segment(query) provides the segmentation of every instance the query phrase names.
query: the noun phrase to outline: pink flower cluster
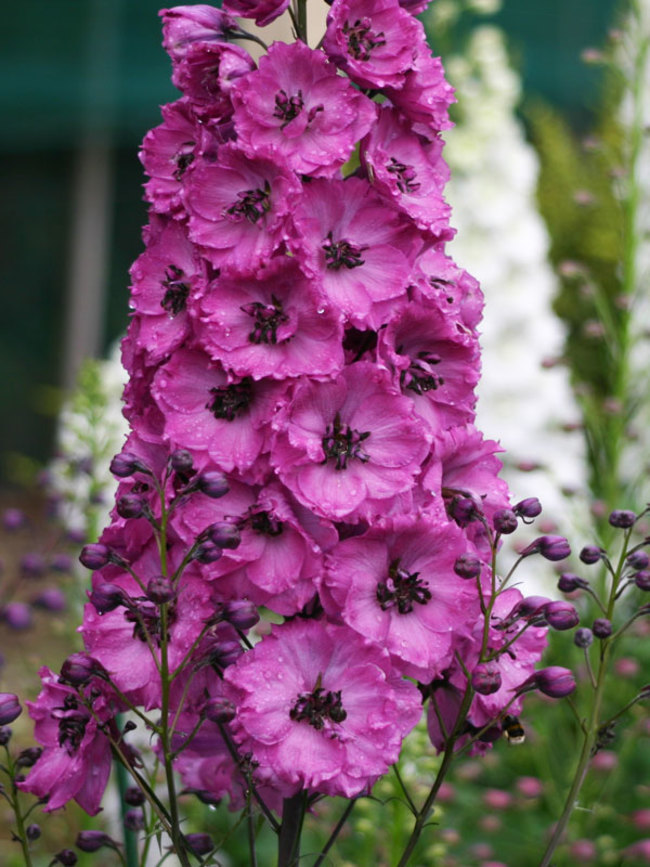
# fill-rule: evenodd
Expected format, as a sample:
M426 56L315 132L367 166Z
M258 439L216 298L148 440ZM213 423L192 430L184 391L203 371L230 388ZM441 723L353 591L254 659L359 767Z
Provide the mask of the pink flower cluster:
M492 519L509 505L496 450L473 425L482 299L478 284L444 253L453 234L443 193L448 174L441 142L453 96L438 58L431 57L421 23L414 16L426 3L391 0L333 0L321 49L275 42L257 65L237 43L236 13L268 24L288 2L225 0L222 11L201 4L163 10L164 41L182 97L163 108L163 123L145 136L141 154L152 216L144 234L146 248L132 268L132 317L122 355L130 376L124 409L133 431L113 468L122 479L112 523L85 559L96 569L82 629L86 648L129 705L161 709L161 656L172 682L169 704L179 774L194 791L241 803L246 774L237 773L223 735L230 737L261 791L284 797L305 790L351 797L367 791L398 757L402 739L421 718L422 696L415 679L440 699L430 727L437 746L444 740L438 725L462 692L483 648L485 601L489 598ZM516 647L510 643L522 594L510 588L491 610L488 648L501 686L475 697L469 720L479 729L513 700L513 689L531 675L544 643L545 629L533 626ZM263 607L279 622L252 647L244 637ZM47 746L76 755L91 741L79 731ZM41 792L42 769L25 785ZM59 715L67 700L45 696ZM100 761L99 750L88 746L88 760Z

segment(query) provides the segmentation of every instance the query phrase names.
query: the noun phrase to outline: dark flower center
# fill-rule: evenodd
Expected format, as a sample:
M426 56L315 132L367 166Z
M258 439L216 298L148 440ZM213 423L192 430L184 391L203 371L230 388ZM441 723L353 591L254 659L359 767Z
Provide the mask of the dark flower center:
M248 337L249 341L256 344L277 344L277 330L279 326L289 321L288 315L284 313L281 301L272 295L270 305L257 301L241 306L240 309L254 319L254 326Z
M346 469L348 459L357 459L364 463L370 460L370 456L363 451L362 442L370 437L370 432L360 432L341 423L340 414L337 412L333 423L327 426L325 434L322 440L322 445L325 456L325 462L330 459L335 460L335 470Z
M166 269L165 274L166 279L161 284L165 292L162 300L161 305L171 316L175 316L185 308L190 289L189 285L181 280L185 275L181 269L172 264Z
M272 513L258 509L258 507L254 506L249 510L248 519L252 530L258 534L270 536L277 536L283 533L283 522L277 519Z
M176 153L173 158L176 168L173 173L174 179L180 182L186 170L193 162L195 157L193 152L195 145L195 141L187 141L182 143L179 149Z
M325 691L320 685L320 675L317 686L310 692L298 696L290 712L290 718L297 722L304 721L319 731L324 729L326 718L335 723L341 723L346 719L347 713L342 706L341 697L341 691Z
M360 255L369 247L355 245L346 240L333 241L332 232L328 232L326 242L322 246L325 253L326 265L328 269L338 270L343 267L351 269L363 265L365 260Z
M295 96L289 97L284 89L282 89L276 93L275 100L275 108L272 116L283 121L281 128L283 128L300 114L304 106L301 89Z
M252 381L248 377L239 382L225 386L218 386L210 389L211 398L206 405L215 418L232 421L240 414L246 411L252 399Z
M160 647L162 639L162 625L161 610L159 606L146 599L139 599L135 605L125 610L124 616L127 621L134 624L133 637L145 643L154 642ZM169 629L175 620L175 610L173 604L168 604L166 617L167 625L167 633L166 638L169 642Z
M59 721L58 743L60 747L64 747L69 755L74 755L79 748L84 736L87 723L90 719L90 715L86 709L81 707L74 696L68 695L64 700L63 706L52 710L52 716Z
M343 27L343 32L347 38L348 48L350 53L356 60L369 61L372 50L378 47L384 46L386 42L383 31L375 33L371 30L371 23L370 18L366 17L356 20L353 24L346 22Z
M417 394L422 394L428 391L435 390L445 384L444 377L435 371L435 366L439 364L442 360L440 356L432 352L422 351L412 360L409 368L401 373L400 379L401 387L410 389Z
M399 162L392 156L390 162L386 167L388 172L395 175L397 179L397 186L402 193L413 193L419 189L420 183L416 182L417 175L415 169L411 166Z
M260 219L269 211L271 206L270 199L270 186L267 180L264 185L263 189L260 188L242 191L237 194L237 201L226 210L226 213L237 220L246 219L251 223L255 223Z
M382 610L387 610L396 607L399 614L406 614L412 612L415 603L425 605L431 598L431 593L428 588L427 582L419 578L419 572L410 573L400 567L400 560L396 559L391 563L386 581L378 583L376 593L377 599Z

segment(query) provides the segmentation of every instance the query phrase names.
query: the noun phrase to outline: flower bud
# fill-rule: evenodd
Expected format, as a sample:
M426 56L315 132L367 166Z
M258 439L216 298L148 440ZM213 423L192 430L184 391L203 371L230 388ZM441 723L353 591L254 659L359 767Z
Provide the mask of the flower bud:
M493 517L493 524L495 531L503 535L511 534L517 529L518 523L517 517L514 511L510 509L501 509L496 511Z
M151 475L150 469L134 454L128 452L124 452L115 456L110 463L110 469L111 473L119 478L126 478L132 475L136 472L142 472Z
M15 531L21 528L27 524L27 519L25 513L21 510L17 508L8 508L3 512L2 519L2 523L5 529L9 531Z
M208 540L201 543L195 547L192 559L204 564L209 564L218 560L222 555L222 549Z
M77 863L78 859L76 854L71 849L64 849L54 855L53 863L59 863L65 867L74 867Z
M479 577L481 570L481 561L475 556L469 553L466 553L459 556L454 563L454 572L460 577L464 579L473 579Z
M4 726L14 721L23 711L17 696L11 693L0 693L0 726Z
M31 823L25 830L26 836L28 840L33 841L37 840L41 835L41 829L39 825L35 823Z
M222 610L222 617L237 629L246 630L258 623L260 618L256 605L248 600L233 600L224 604Z
M79 556L80 562L87 568L94 571L102 568L107 565L110 561L111 550L106 545L99 543L93 543L84 546Z
M537 596L530 596L523 599L515 606L512 612L514 614L516 611L517 616L526 618L538 612L547 605L550 601L547 597Z
M573 692L576 685L573 673L568 669L557 666L553 666L537 671L518 687L516 689L516 693L520 695L525 692L536 689L548 696L554 698L561 698Z
M66 599L65 595L61 589L57 587L47 587L39 595L32 600L32 606L50 612L60 612L66 610Z
M30 579L36 578L41 578L47 572L47 565L43 556L36 552L31 552L26 554L21 558L19 567L22 577Z
M104 614L114 610L121 605L125 604L127 598L125 592L118 585L108 582L104 582L88 593L89 600L99 614Z
M75 845L82 851L88 853L92 853L97 851L104 846L109 846L115 849L115 843L109 835L104 832L97 830L85 830L78 833Z
M12 734L12 729L8 726L0 726L0 746L6 746L9 744Z
M582 562L589 565L594 564L601 560L604 553L605 553L603 549L597 546L592 545L588 545L583 547L579 554L579 557Z
M134 519L142 516L145 509L145 502L143 498L135 494L126 494L119 497L116 502L116 510L119 516L126 519Z
M533 519L542 513L542 507L540 501L536 498L527 498L517 503L513 508L513 511L516 516L521 517L525 521Z
M173 471L187 477L192 474L194 470L193 459L191 453L184 449L178 449L171 454L170 459L170 465Z
M62 665L59 682L76 687L87 684L93 676L103 672L103 668L100 663L87 653L83 652L76 652L69 655Z
M124 796L125 803L133 807L140 806L145 803L145 796L141 789L136 786L131 786L126 789Z
M464 527L480 515L480 511L472 498L463 496L454 496L448 506L448 514L459 526Z
M563 537L555 535L544 535L535 540L521 552L521 556L523 557L538 553L550 561L558 561L564 559L570 555L571 551L568 541Z
M21 631L31 627L33 620L32 612L30 606L22 602L10 602L1 609L2 617L9 628Z
M627 529L631 528L634 524L636 520L636 514L630 510L613 510L609 516L609 524L613 527Z
M36 763L41 756L43 751L42 747L29 747L20 752L16 761L16 766L23 768L30 768Z
M563 600L551 601L544 607L543 612L547 623L554 629L560 631L571 629L579 623L579 616L577 611L573 605Z
M474 691L482 695L490 695L496 692L500 689L502 682L501 672L498 665L494 662L478 663L474 668L471 674L471 683Z
M213 840L211 836L205 833L192 833L185 836L184 840L190 852L198 857L204 856L213 850L214 846Z
M221 472L215 471L205 471L199 475L195 481L197 489L206 495L211 498L220 498L229 492L229 486L225 476Z
M629 566L636 570L642 570L647 568L650 563L650 558L646 552L642 550L636 550L629 554L626 559Z
M595 636L600 639L604 639L610 636L612 632L612 626L611 621L605 618L596 618L593 623L592 629Z
M144 815L140 809L129 809L124 816L124 825L128 830L136 832L143 830L144 826Z
M158 575L150 579L147 585L147 595L150 600L157 604L163 604L172 601L176 596L176 590L171 580L163 575Z
M592 630L586 627L582 627L577 629L574 635L574 643L577 647L585 649L593 643L594 638Z
M238 547L241 541L241 537L239 529L235 524L227 522L216 522L208 527L205 532L212 543L223 549L234 549Z
M218 724L225 724L231 722L235 716L235 707L233 703L227 699L223 698L211 698L206 703L203 710L203 716L207 719Z
M650 590L650 571L644 569L637 572L634 579L636 586L640 589L644 591Z
M557 584L559 590L565 593L569 593L579 589L584 589L589 587L589 582L572 573L562 573Z

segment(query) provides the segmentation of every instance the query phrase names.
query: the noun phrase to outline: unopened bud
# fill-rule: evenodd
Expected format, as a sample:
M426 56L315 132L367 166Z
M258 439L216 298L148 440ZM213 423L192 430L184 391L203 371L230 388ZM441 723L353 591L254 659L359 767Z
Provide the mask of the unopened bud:
M574 644L578 647L583 649L588 647L593 643L594 637L592 630L586 627L580 627L574 634Z
M109 835L104 832L97 830L87 830L79 832L75 844L81 851L88 853L92 853L97 851L101 848L107 846L114 848L116 844Z
M216 522L208 527L205 532L212 543L223 549L235 549L240 545L241 539L240 531L235 524L227 522Z
M211 698L206 703L203 710L203 716L207 719L218 724L225 724L231 722L235 716L235 707L233 703L227 699L223 698Z
M124 825L128 830L136 832L143 830L144 826L144 815L140 809L129 809L124 816Z
M92 677L103 671L102 665L87 653L83 652L75 652L69 656L62 665L59 682L75 686L81 686L88 683Z
M563 600L550 601L543 609L544 616L548 624L555 630L562 631L570 629L576 626L579 622L579 616L577 611L573 605Z
M145 802L145 795L137 786L131 786L126 789L124 796L125 803L133 807L142 806Z
M498 666L495 662L478 663L474 668L471 674L471 683L474 690L478 693L484 695L490 695L496 692L500 689L502 682L501 673Z
M33 841L37 840L41 835L41 829L39 825L35 823L31 823L25 830L26 836L28 840Z
M538 516L542 511L542 507L540 501L536 498L527 498L517 503L513 508L515 515L522 518L526 522Z
M217 471L205 471L198 476L194 482L198 490L211 498L220 498L229 492L229 486L225 476L221 473Z
M162 575L158 575L150 579L147 585L147 595L150 600L157 604L163 604L172 601L176 596L176 590L172 582L169 578Z
M610 620L605 618L598 618L593 621L592 629L595 636L600 639L608 638L612 633L612 625Z
M609 524L613 527L627 529L631 528L634 524L636 520L636 514L630 510L613 510L609 516Z
M193 833L185 836L184 839L186 845L190 852L198 857L205 856L214 849L214 845L212 837L205 833Z
M23 711L17 696L11 693L0 693L0 726L4 726L14 721Z
M108 582L104 582L88 593L89 600L99 614L105 614L115 609L126 602L126 595L122 588L115 584Z
M521 552L521 556L523 557L538 553L550 561L558 561L564 559L570 555L571 551L568 541L563 537L555 535L544 535L535 540Z
M473 579L479 577L481 570L481 561L475 556L469 553L466 553L459 556L454 563L454 572L460 577L464 579Z
M194 469L193 462L193 457L189 451L182 449L178 449L171 454L170 461L170 465L174 472L178 473L184 476L191 475Z
M579 554L579 557L582 562L588 565L594 564L601 560L603 555L605 552L602 548L592 545L588 545L583 547Z
M197 561L204 564L209 564L217 561L222 555L222 549L210 541L208 540L197 545L194 550L192 558Z
M642 590L646 591L650 590L650 571L644 569L636 573L634 580L637 587Z
M589 582L575 574L571 573L562 573L558 581L558 589L562 592L569 593L579 589L584 589L589 587Z
M232 600L224 604L222 608L222 618L232 624L236 629L247 630L259 622L260 617L256 605L248 600Z
M511 534L517 529L518 523L517 517L514 511L510 509L501 509L496 511L493 517L493 524L495 531L503 535Z
M516 689L517 694L521 695L522 693L536 689L548 696L554 698L560 698L570 694L574 691L576 685L573 673L568 669L557 666L552 666L536 672L519 686Z
M151 470L134 454L128 452L124 452L115 456L110 463L110 469L111 473L119 478L126 478L132 475L136 472L142 472L151 475Z
M42 754L43 750L41 747L30 747L21 751L16 760L16 767L28 768L32 767L38 760Z
M119 516L126 519L132 519L141 517L145 509L145 502L143 498L135 494L126 494L119 497L116 502L116 510Z
M629 566L637 570L642 570L647 568L650 563L650 558L646 552L642 550L636 550L629 554L626 559Z
M74 867L77 863L78 859L76 854L71 849L64 849L54 855L53 863L59 863L65 867Z
M111 551L109 547L100 543L93 543L85 546L82 550L79 557L80 562L87 568L94 571L102 568L110 562Z

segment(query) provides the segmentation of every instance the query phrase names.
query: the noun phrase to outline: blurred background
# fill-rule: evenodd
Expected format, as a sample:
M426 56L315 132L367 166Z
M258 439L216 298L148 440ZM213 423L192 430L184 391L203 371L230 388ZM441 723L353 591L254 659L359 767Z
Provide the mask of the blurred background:
M168 60L160 45L159 0L24 0L8 5L3 12L0 103L4 123L0 126L1 172L0 231L3 244L3 315L0 320L0 404L4 409L0 435L0 484L24 482L51 453L56 413L84 357L102 355L126 327L129 266L141 250L140 229L147 217L141 197L142 171L136 154L144 132L160 122L158 106L178 96L170 83ZM589 127L599 93L601 70L579 61L584 47L602 44L616 5L614 0L507 0L491 20L505 30L513 62L522 76L525 101L543 99L558 108L578 132ZM432 34L433 50L443 51Z

